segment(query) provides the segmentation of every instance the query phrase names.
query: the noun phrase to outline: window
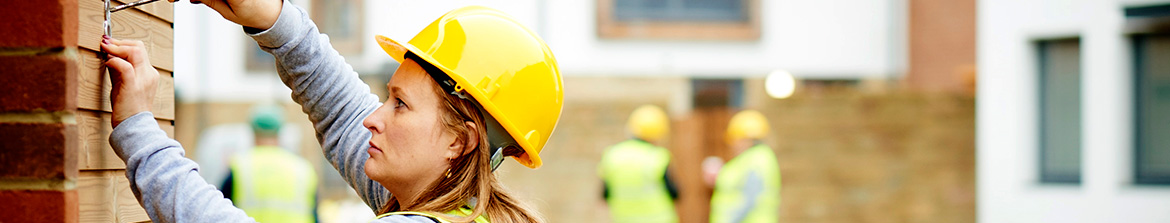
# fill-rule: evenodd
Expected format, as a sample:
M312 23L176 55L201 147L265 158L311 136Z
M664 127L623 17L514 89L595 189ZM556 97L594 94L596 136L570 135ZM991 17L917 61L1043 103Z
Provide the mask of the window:
M614 15L618 21L722 21L741 22L747 20L746 11L743 0L615 0Z
M1040 182L1045 183L1066 183L1079 184L1081 180L1081 110L1080 83L1081 77L1080 42L1078 38L1068 39L1044 40L1037 42L1039 93L1039 116Z
M731 107L733 108L742 107L743 103L743 79L692 79L691 83L693 91L692 100L694 108L720 108Z
M618 39L685 39L708 40L755 40L759 38L758 0L598 0L598 33L601 38Z
M1136 111L1135 117L1136 137L1135 168L1135 183L1142 184L1170 184L1170 33L1159 33L1155 34L1140 34L1132 36L1134 56Z
M363 35L363 23L364 13L362 0L316 0L311 3L312 8L311 13L312 20L314 21L321 32L328 35L332 46L342 55L358 55L362 53L361 43L369 37Z
M354 55L360 55L362 51L361 44L364 39L362 25L362 19L364 15L362 0L319 0L311 2L311 17L321 32L328 35L331 46L343 56ZM245 53L245 67L247 71L255 73L275 72L275 60L272 55L263 51L249 36L247 41Z

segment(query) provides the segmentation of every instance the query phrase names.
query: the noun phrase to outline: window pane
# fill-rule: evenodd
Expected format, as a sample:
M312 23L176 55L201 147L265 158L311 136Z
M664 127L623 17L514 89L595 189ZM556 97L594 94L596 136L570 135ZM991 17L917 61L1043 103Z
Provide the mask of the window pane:
M1041 178L1041 182L1050 183L1080 183L1081 177L1080 76L1081 69L1079 39L1066 39L1042 41L1038 43L1040 68L1039 72L1040 88L1040 107Z
M1157 35L1140 35L1134 37L1136 70L1137 74L1137 117L1136 124L1138 128L1136 162L1136 182L1144 184L1170 184L1170 34L1159 34Z
M742 6L742 1L738 0L682 0L686 8L699 9L716 9L730 11L735 10L739 10Z
M744 7L744 0L615 0L615 17L620 21L746 21L747 16Z
M693 99L692 103L695 108L726 107L742 107L743 79L692 79Z
M659 10L667 8L667 0L615 0L615 6L619 9L649 9L647 10L659 9Z

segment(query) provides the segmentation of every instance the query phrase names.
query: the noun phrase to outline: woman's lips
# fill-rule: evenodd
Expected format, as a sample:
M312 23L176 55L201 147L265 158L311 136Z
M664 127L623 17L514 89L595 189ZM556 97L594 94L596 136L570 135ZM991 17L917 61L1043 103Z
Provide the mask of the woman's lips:
M369 146L368 153L372 154L376 152L381 154L382 150L376 146L373 142L369 142L370 148Z

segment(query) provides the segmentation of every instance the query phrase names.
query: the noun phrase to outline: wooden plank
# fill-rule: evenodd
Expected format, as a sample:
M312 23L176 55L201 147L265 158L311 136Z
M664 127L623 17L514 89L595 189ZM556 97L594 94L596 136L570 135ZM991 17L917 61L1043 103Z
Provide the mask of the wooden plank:
M116 210L115 199L113 191L113 178L108 177L107 171L80 171L77 182L79 217L79 222L114 222L116 219Z
M117 222L135 222L148 221L150 220L143 207L139 204L130 187L130 183L124 171L116 171L117 174L113 177L115 183L113 189L116 207L117 207Z
M140 40L146 44L152 65L162 70L173 71L173 29L171 23L147 14L138 10L129 10L112 13L113 34L116 38ZM79 0L79 35L78 44L80 48L89 49L95 51L100 51L100 43L103 32L104 10L103 1L87 0Z
M78 182L79 206L79 222L132 222L149 221L149 217L132 193L128 180L125 175L125 170L90 170L80 172Z
M167 0L160 0L160 1L143 5L136 6L134 9L126 9L129 10L138 10L170 23L174 22L173 4L164 1ZM112 7L121 5L127 2L132 2L137 0L115 0L111 2ZM82 1L93 1L102 2L102 0L79 0ZM124 11L120 11L115 13L124 13Z
M81 141L81 145L78 151L78 168L82 170L123 169L126 167L124 162L115 154L109 143L108 139L112 129L110 121L111 117L109 113L89 110L79 109L76 114L77 126ZM170 120L157 120L161 128L167 133L168 137L174 138L174 126Z
M79 70L78 74L77 107L87 109L111 112L110 95L110 91L112 87L110 80L101 59L97 57L97 52L89 50L79 50L79 55L78 66ZM175 97L174 86L174 80L171 72L163 70L159 70L161 79L157 88L157 92L151 112L159 119L173 120L175 111L174 104Z

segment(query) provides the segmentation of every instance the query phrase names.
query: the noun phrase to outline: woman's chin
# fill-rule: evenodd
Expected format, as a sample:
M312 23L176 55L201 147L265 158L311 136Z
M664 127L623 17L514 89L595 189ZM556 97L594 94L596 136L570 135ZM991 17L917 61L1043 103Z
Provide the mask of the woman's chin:
M380 178L380 177L377 173L377 165L372 158L370 158L366 160L364 167L364 171L367 176L371 179Z

